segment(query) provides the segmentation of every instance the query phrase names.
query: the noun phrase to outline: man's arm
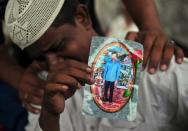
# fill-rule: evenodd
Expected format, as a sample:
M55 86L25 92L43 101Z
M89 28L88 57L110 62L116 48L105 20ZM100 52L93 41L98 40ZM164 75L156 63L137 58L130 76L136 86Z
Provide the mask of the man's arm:
M126 39L137 41L143 44L144 48L144 56L143 67L145 68L149 60L149 62L148 71L152 74L156 72L158 65L160 65L160 69L163 71L167 70L168 67L172 57L175 53L176 61L180 65L183 61L184 54L182 49L176 46L173 41L171 41L162 29L157 11L155 5L154 0L122 0L124 3L129 13L133 20L139 28L139 32L129 32L126 37Z
M126 7L129 12L129 13L136 24L138 26L139 30L146 30L150 29L162 31L161 26L159 19L159 17L156 9L155 4L153 0L123 0L124 4L125 2Z

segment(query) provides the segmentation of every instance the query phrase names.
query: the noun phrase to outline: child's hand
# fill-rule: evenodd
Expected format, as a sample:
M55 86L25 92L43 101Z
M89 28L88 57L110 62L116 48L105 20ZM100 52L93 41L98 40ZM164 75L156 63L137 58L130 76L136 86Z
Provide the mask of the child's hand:
M144 48L144 56L143 65L143 69L145 68L148 62L149 62L148 68L148 72L152 74L155 73L160 62L160 69L163 71L167 70L168 67L170 63L172 57L175 53L176 61L177 63L181 64L183 61L184 54L182 49L177 46L173 41L169 40L169 38L161 31L155 31L149 30L147 31L133 32L129 32L127 36L126 35L126 39L130 40L137 41L143 44Z
M49 72L48 77L45 88L45 93L43 105L49 112L56 114L58 114L64 111L65 104L65 100L73 96L76 90L81 88L83 84L87 83L88 84L92 84L91 75L92 71L86 64L73 60L68 59L64 60L60 59L55 56L55 54L49 54L47 60L48 58Z
M33 105L37 105L41 106L43 98L44 92L43 85L44 81L38 77L38 72L42 71L43 70L40 66L35 60L22 74L21 78L18 85L18 89L19 95L23 105L27 110L28 111L34 113L39 113L40 111L41 110Z

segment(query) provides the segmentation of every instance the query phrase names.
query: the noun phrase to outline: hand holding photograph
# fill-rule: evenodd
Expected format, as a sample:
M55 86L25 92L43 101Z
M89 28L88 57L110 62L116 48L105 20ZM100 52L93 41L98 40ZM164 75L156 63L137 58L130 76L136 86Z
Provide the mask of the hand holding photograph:
M98 117L106 117L112 119L126 119L131 121L135 119L136 115L138 92L138 85L139 75L141 70L143 58L143 49L142 45L136 42L123 40L114 38L100 37L93 37L92 44L91 44L89 61L88 65L92 67L93 71L93 76L95 83L87 88L84 89L84 95L83 114L91 115Z

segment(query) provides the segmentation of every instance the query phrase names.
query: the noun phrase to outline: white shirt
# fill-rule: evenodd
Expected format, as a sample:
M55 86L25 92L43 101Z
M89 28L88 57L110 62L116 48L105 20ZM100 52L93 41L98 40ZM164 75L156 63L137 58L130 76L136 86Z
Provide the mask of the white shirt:
M174 62L174 57L169 68L166 72L162 72L158 71L156 74L152 75L148 74L146 70L141 74L141 78L139 88L138 112L136 121L130 122L123 120L112 120L104 118L97 118L86 116L81 115L81 109L83 97L83 90L79 90L73 97L66 101L66 106L65 111L61 114L60 119L60 127L61 131L159 131L184 131L188 130L188 69L188 59L185 59L183 64L179 65ZM29 123L26 128L26 131L41 131L40 127L38 123L38 116L33 114L29 113Z

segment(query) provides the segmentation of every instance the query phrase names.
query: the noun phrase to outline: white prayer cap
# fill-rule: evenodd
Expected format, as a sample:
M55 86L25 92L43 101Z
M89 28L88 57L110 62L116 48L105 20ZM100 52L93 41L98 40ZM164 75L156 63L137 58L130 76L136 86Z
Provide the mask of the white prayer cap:
M9 35L12 41L22 49L32 44L40 38L47 30L53 22L56 17L63 6L65 0L9 0L9 1L6 8L5 15L5 25L7 29Z

